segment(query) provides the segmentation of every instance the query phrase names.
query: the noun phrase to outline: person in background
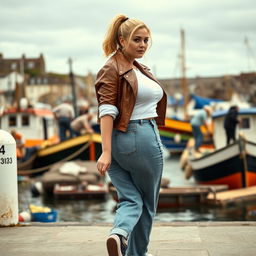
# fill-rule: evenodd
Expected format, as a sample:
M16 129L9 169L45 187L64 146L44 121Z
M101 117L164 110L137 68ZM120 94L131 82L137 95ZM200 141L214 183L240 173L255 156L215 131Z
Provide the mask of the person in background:
M200 149L199 149L203 142L203 134L201 130L201 126L204 125L208 134L211 134L211 130L208 121L207 123L207 118L211 117L212 110L210 106L204 106L204 108L198 111L192 118L190 122L191 123L193 136L195 140L194 151L200 153Z
M25 142L21 133L18 132L14 129L10 131L11 135L12 135L16 142L16 150L17 158L18 162L24 162L28 160L38 151L40 147L39 146L27 147L25 146Z
M53 111L54 115L57 120L59 128L59 133L60 141L63 141L73 137L73 131L70 124L72 120L73 120L75 116L74 111L74 107L73 109L72 105L67 102L64 102L54 108Z
M111 180L117 191L119 203L115 217L114 225L107 240L108 256L123 256L127 255L140 256L148 256L147 251L154 216L156 211L163 168L163 155L162 146L157 125L164 125L167 101L167 96L160 84L149 71L149 69L135 60L143 57L149 45L151 36L150 30L146 24L136 19L131 19L123 15L118 15L112 21L103 44L105 55L110 57L104 66L98 72L95 86L99 109L99 116L102 140L102 153L97 162L98 171L103 175L108 172Z
M10 132L14 139L15 139L16 143L16 152L17 158L18 160L23 158L24 154L24 145L25 145L22 134L18 132L14 129L12 129L11 132Z
M87 133L92 134L94 131L91 126L90 123L92 116L89 112L89 108L90 108L88 104L86 104L82 106L80 111L80 115L71 122L71 127L76 135L77 136L81 135L83 133Z
M231 141L235 142L236 129L237 125L239 122L238 118L237 118L239 110L238 106L231 106L228 111L224 119L224 127L226 135L227 143L227 145L229 145Z

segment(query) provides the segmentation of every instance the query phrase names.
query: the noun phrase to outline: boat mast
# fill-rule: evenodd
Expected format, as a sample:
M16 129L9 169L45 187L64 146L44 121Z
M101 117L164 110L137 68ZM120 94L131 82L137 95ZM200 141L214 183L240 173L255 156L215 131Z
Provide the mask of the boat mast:
M187 107L188 103L188 91L186 75L186 66L185 45L185 33L184 29L181 29L180 33L181 39L180 60L181 62L181 86L184 99L184 118L185 120L188 119Z
M254 72L254 68L256 67L256 58L253 50L250 44L248 37L245 37L244 42L246 48L247 54L247 59L248 71L247 71L248 73L253 72Z
M71 58L68 59L69 69L69 74L71 86L72 92L72 98L73 104L75 115L76 118L78 116L77 103L76 90L73 71L72 68L72 64L73 62Z

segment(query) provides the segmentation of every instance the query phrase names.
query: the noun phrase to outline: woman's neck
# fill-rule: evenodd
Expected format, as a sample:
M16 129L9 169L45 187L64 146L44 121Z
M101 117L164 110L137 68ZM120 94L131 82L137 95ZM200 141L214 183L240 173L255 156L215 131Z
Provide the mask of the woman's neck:
M130 57L130 56L124 53L123 54L123 55L128 62L132 65L133 65L135 59Z

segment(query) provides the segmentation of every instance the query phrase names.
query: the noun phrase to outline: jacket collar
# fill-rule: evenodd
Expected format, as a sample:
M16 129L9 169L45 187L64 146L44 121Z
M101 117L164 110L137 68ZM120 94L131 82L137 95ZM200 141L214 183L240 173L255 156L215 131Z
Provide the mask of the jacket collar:
M119 74L121 76L133 69L133 65L129 62L128 61L119 49L113 56L116 60L118 64ZM133 64L139 69L142 71L143 70L149 70L148 67L145 66L139 63L135 60Z

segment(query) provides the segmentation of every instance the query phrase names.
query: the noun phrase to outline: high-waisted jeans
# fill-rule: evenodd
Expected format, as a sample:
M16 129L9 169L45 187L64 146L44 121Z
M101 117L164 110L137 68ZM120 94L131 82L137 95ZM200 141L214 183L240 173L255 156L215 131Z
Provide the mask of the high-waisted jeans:
M154 217L156 212L163 167L163 151L158 129L155 120L136 120L130 121L127 132L122 132L114 129L112 137L112 162L108 172L113 185L116 187L119 201L117 209L113 228L110 234L119 234L129 239L126 255L131 256L142 256L146 255L150 235Z

